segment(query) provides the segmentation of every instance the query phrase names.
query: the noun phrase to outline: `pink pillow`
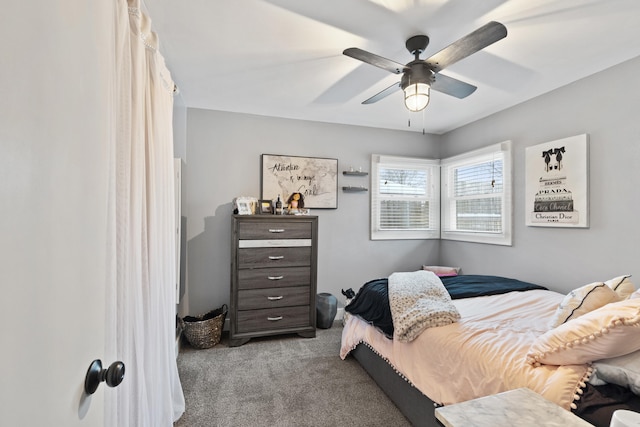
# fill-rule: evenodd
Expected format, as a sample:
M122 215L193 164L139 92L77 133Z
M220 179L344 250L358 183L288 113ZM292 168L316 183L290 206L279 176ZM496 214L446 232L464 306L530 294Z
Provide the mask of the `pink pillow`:
M457 276L461 268L457 267L435 266L423 266L422 270L430 271L434 273L440 277Z

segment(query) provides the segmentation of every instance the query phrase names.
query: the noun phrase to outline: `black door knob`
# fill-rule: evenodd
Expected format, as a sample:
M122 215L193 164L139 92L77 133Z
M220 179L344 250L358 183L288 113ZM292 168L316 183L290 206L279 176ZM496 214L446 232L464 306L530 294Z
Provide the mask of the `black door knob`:
M119 361L113 362L107 369L103 369L101 360L97 359L91 363L86 375L84 388L87 395L91 395L96 391L100 383L104 381L110 387L115 387L119 385L124 378L125 370L125 366L123 362Z

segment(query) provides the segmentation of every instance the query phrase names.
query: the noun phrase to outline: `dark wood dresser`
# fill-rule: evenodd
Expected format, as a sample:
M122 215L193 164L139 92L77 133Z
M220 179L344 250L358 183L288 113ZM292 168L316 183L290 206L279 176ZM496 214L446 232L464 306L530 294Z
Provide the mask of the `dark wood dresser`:
M317 244L318 216L268 215L234 215L232 219L230 329L230 346L240 346L253 337L289 333L296 333L304 337L316 337L316 312Z

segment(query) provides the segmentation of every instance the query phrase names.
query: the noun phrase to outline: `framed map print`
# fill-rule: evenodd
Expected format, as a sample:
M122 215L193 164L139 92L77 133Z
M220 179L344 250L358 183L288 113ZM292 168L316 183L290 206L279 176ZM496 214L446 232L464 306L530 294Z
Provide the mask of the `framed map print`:
M293 193L299 193L303 195L305 208L318 208L333 209L337 208L338 180L338 160L330 158L305 157L281 155L263 154L261 168L262 183L261 188L261 199L275 200L279 195L284 204Z

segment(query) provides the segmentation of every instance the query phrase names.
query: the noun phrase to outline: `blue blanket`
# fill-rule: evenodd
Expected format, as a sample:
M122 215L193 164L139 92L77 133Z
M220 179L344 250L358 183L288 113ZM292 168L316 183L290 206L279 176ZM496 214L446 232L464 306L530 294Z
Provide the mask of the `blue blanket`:
M443 284L453 299L457 299L481 296L496 295L516 291L524 291L537 289L544 290L548 290L545 287L538 285L514 279L497 276L477 275L457 275L459 276L441 277Z

